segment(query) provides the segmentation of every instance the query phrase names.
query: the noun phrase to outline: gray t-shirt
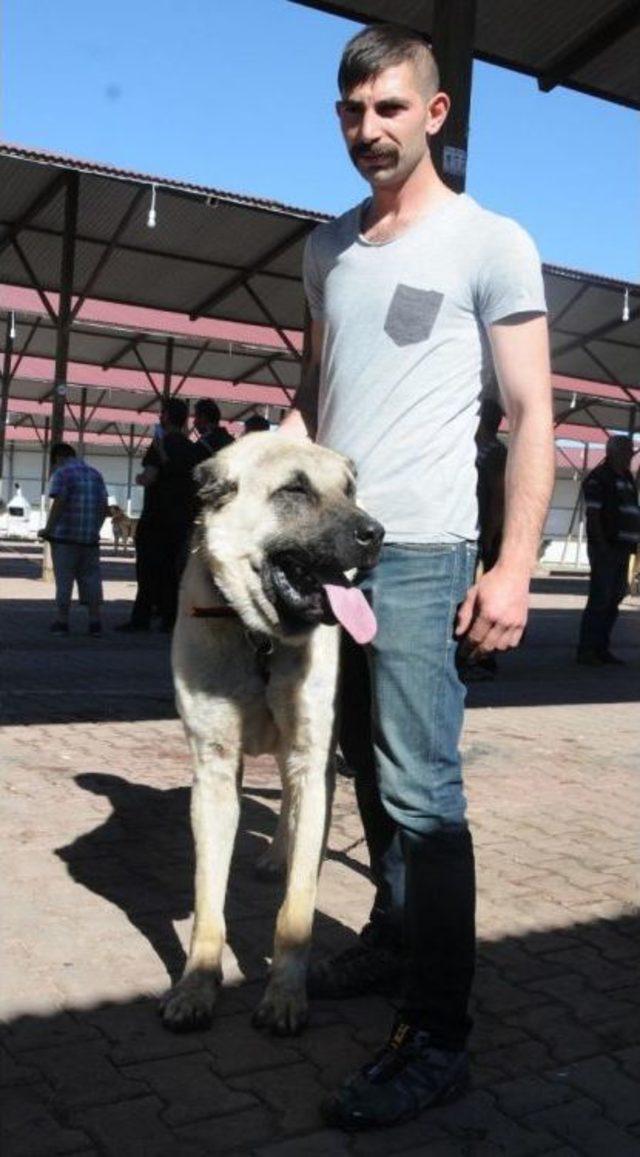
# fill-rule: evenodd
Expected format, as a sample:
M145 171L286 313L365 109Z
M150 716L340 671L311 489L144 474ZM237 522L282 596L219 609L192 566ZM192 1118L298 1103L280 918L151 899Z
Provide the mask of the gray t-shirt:
M385 525L387 542L435 542L477 538L475 443L480 394L492 372L485 327L514 314L546 311L540 260L531 238L513 221L483 209L464 193L443 203L396 238L382 244L368 243L359 233L364 204L319 227L308 238L304 262L305 288L312 316L324 323L319 402L318 442L351 457L358 471L358 495L365 509Z

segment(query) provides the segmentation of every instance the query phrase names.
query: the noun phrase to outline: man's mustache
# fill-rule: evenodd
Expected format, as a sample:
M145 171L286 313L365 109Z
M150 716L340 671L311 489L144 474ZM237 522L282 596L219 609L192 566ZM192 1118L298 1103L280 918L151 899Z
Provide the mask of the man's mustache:
M361 158L394 161L397 157L397 150L393 149L386 149L374 148L361 144L357 144L352 147L350 151L350 156L354 162Z

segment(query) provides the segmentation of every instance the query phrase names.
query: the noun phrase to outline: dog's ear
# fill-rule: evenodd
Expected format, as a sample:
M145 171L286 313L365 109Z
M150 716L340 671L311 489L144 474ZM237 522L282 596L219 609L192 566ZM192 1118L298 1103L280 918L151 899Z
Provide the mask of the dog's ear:
M238 483L230 478L226 473L217 466L214 457L204 461L194 468L193 474L198 490L198 497L201 503L214 509L218 509L232 499L238 490Z

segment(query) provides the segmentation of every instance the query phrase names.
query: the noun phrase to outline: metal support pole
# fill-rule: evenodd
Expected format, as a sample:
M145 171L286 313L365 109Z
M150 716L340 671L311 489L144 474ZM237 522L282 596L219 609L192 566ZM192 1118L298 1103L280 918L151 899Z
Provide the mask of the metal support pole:
M0 498L4 498L4 458L8 404L11 379L11 364L14 340L13 336L14 328L12 313L7 314L5 345L3 362L2 383L0 401Z
M451 98L451 109L442 130L433 140L431 146L435 164L444 181L458 193L465 190L469 122L477 0L435 0L433 26L433 48L440 72L440 86Z
M163 402L167 401L171 396L171 383L173 367L174 341L174 337L168 337L165 354L165 360L163 386L162 398Z
M84 453L84 440L86 424L87 392L87 388L83 387L81 391L80 411L78 429L79 436L78 441L78 452L81 457Z
M127 484L127 490L126 513L129 518L131 515L132 486L133 472L134 448L134 443L135 425L131 422L129 436L128 461Z
M47 481L49 470L49 464L50 420L49 416L45 416L44 436L42 444L43 453L42 460L41 481L40 494L41 492L40 505L41 520L43 527L46 517L46 497Z
M71 324L71 309L74 277L75 247L79 193L79 173L70 171L67 175L66 188L63 243L61 265L61 277L53 396L51 422L51 440L53 444L61 440L64 432L64 419L69 340Z

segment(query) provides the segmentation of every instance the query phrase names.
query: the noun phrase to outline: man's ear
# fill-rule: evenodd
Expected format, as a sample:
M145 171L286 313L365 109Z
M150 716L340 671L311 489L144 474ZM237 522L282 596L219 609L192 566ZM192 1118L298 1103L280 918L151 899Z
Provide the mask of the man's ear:
M238 483L230 478L216 465L215 459L211 458L206 460L195 467L193 474L198 490L198 498L202 504L217 510L231 500L238 491Z

